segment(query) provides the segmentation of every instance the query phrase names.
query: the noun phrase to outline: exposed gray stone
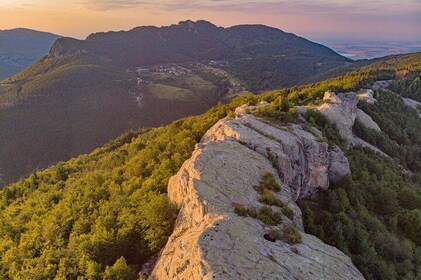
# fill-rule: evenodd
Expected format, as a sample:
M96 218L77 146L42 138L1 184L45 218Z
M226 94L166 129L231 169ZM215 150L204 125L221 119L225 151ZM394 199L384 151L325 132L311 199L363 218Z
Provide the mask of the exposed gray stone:
M335 123L338 129L341 136L345 139L349 141L354 137L352 133L352 128L356 118L357 112L357 107L358 101L354 92L342 93L336 94L332 92L326 92L323 100L327 102L321 105L317 109Z
M297 198L309 195L321 188L327 188L330 180L336 180L349 172L348 162L339 147L330 147L325 143L318 142L312 134L305 131L298 125L283 127L275 127L246 114L243 110L236 119L223 119L208 131L196 148L191 158L185 162L179 172L171 178L168 187L169 198L181 208L174 231L163 250L152 274L153 279L363 279L361 273L357 270L348 257L337 249L324 243L317 238L303 232L301 212L295 202ZM267 240L262 236L271 229L259 220L235 215L233 204L239 203L247 207L263 207L253 186L257 185L265 172L271 172L282 187L281 191L274 194L295 212L291 221L285 215L279 228L292 223L301 231L302 243L292 246L280 240L273 242ZM274 206L273 210L281 210Z
M380 80L382 81L378 81L374 82L374 83L371 88L375 91L379 90L380 89L384 89L388 87L390 83L390 81L384 80Z
M357 109L357 112L356 119L362 123L365 126L371 129L373 129L377 131L381 131L381 130L377 123L373 121L371 117L363 111L361 109Z
M388 156L376 147L353 135L352 128L357 118L366 127L380 131L380 127L372 119L368 114L357 108L358 100L356 97L356 93L352 92L342 93L336 94L332 92L326 92L324 98L325 103L317 107L311 107L314 109L318 110L331 120L337 127L342 138L343 138L348 142L350 146L361 146L369 148L376 152L386 156Z
M405 105L415 109L419 112L418 113L419 117L421 118L421 103L412 99L408 98L402 98L404 102Z
M329 185L329 181L336 181L336 177L350 173L348 161L341 151L335 147L331 147L326 143L318 141L314 135L306 131L299 125L292 125L279 128L261 121L250 115L245 115L235 120L231 119L225 119L220 121L203 136L202 143L208 143L212 141L222 141L228 139L236 140L262 155L268 158L277 169L278 174L284 183L292 188L295 192L295 198L299 198L313 195L319 191L327 189ZM329 177L330 172L329 167L336 168L330 174L336 174L333 179Z
M356 95L358 100L363 101L364 101L370 104L373 104L378 101L374 98L374 91L371 89L362 89L358 91Z

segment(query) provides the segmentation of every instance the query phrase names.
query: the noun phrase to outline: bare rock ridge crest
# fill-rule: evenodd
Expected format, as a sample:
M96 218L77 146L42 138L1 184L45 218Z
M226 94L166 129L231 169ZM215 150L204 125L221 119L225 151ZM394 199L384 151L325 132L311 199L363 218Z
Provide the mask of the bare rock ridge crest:
M353 135L352 129L356 120L360 121L365 126L376 131L382 131L378 125L370 116L356 106L360 102L366 102L373 105L377 101L374 97L373 89L363 89L358 92L335 93L330 91L325 92L323 100L325 103L319 106L315 106L299 107L298 110L301 114L305 114L307 109L314 109L320 112L336 125L342 138L347 141L349 146L361 146L366 147L384 156L388 156L386 154L376 147L361 139Z
M180 207L174 231L160 255L152 273L152 279L363 279L362 275L347 256L337 249L324 243L319 239L304 232L301 212L296 203L299 198L311 196L321 190L329 188L329 181L335 182L350 172L348 161L339 148L317 141L317 137L297 124L280 127L266 123L250 114L243 106L237 109L235 118L226 118L219 121L205 134L193 153L191 158L185 162L177 174L170 179L168 187L169 199ZM275 197L292 210L292 215L282 215L282 222L272 227L255 218L236 215L233 205L238 204L258 209L264 207L254 186L258 185L263 175L270 172L281 187L281 191L274 193ZM267 240L263 236L273 228L281 230L292 225L301 233L301 242L292 245L282 240ZM281 212L279 206L270 206L273 211Z

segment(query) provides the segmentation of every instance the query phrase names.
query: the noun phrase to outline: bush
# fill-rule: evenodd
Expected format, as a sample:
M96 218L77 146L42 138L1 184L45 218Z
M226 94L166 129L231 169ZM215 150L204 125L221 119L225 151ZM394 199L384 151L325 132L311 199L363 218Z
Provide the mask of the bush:
M292 224L289 224L285 226L282 231L282 235L281 239L291 245L300 243L302 242L301 235L297 228Z
M104 275L104 280L132 280L136 279L134 272L127 266L126 260L122 256L121 258L117 260L113 266L107 266Z
M277 192L281 190L281 186L277 183L273 175L269 172L265 172L262 177L260 182L258 186L256 186L253 188L261 194L266 190L276 191Z
M282 208L285 206L285 202L284 204L281 200L277 199L271 191L267 189L264 189L262 193L258 199L259 202L267 205L271 205L276 206Z
M268 206L264 206L257 210L254 208L247 208L244 206L240 204L236 203L235 205L234 203L234 211L237 215L245 217L249 216L249 217L257 219L268 225L277 225L281 223L282 221L282 217L281 213L274 211L269 207Z
M285 205L282 209L282 213L287 217L292 220L294 216L294 214L293 210L289 207Z
M278 229L272 229L268 232L270 233L265 234L264 238L270 241L274 242L281 239L282 235L280 230Z
M259 210L257 218L267 225L277 225L281 223L282 221L282 215L278 212L273 211L270 207L266 206L264 206Z
M248 216L249 214L249 212L247 208L246 208L242 205L238 203L234 204L234 211L237 215L242 216Z

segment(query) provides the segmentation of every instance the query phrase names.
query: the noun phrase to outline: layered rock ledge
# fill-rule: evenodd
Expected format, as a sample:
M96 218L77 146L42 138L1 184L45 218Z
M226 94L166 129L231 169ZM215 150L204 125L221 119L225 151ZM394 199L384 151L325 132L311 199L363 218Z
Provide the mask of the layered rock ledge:
M387 157L389 157L386 154L376 147L357 137L353 134L352 129L356 120L360 121L366 127L379 131L381 130L377 123L366 113L357 107L358 102L361 101L367 102L373 104L378 101L373 96L373 92L370 88L365 90L360 90L358 94L354 92L338 93L338 94L329 91L325 92L323 100L326 102L319 106L300 107L299 109L304 115L307 108L318 110L334 123L335 123L342 138L346 140L350 146L361 146L369 148L374 151Z
M280 127L266 123L250 115L241 113L235 119L229 118L221 120L208 131L196 148L191 158L185 162L177 174L170 179L168 189L169 199L180 207L174 231L160 255L152 274L152 279L363 279L362 275L351 262L350 258L337 249L324 243L319 239L304 232L302 221L301 212L296 203L297 199L313 195L319 191L329 187L329 181L336 181L350 172L348 162L340 149L318 141L315 136L296 124ZM234 211L235 204L258 208L263 206L254 187L268 171L282 187L274 195L292 210L294 215L282 216L282 222L275 227L282 230L286 225L294 225L301 232L301 243L291 245L281 240L271 241L263 237L272 228L256 218L239 216ZM278 206L271 206L274 211L279 211Z

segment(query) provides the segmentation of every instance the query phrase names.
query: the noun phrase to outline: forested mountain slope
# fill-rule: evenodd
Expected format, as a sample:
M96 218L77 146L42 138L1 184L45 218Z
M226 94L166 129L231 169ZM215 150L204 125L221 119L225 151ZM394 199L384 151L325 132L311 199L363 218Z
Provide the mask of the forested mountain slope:
M419 228L421 200L419 167L412 164L412 153L390 154L388 158L358 147L348 149L334 124L320 114L313 114L305 121L299 119L294 105L319 106L326 90L347 91L367 87L379 80L404 79L421 68L420 53L395 57L344 76L311 85L236 98L229 105L220 105L201 115L180 120L163 127L127 133L93 152L38 172L7 186L0 193L0 273L4 279L16 279L28 277L33 279L58 278L114 279L119 275L127 279L133 279L144 263L164 246L172 230L178 210L169 202L166 194L168 181L191 155L194 148L205 132L224 116L233 116L233 110L246 103L257 104L263 100L271 103L256 114L260 117L282 124L294 122L316 126L323 134L318 141L339 145L348 157L352 174L315 198L304 200L301 205L304 216L304 229L346 253L367 279L411 279L419 277L420 257ZM380 137L401 143L410 142L413 148L403 145L401 149L420 149L419 132L420 120L409 107L403 107L398 99L391 112L400 112L400 118L390 117L387 111L376 109L388 105L390 93L378 95L376 105L361 108L377 121L382 130ZM374 144L374 138L355 131L361 137ZM397 136L390 134L392 125ZM376 111L385 121L376 117Z
M5 182L10 182L37 169L90 151L128 130L167 124L179 118L202 113L218 103L251 91L259 91L276 87L297 85L331 69L344 66L352 68L349 60L337 54L326 47L274 28L258 25L237 26L229 28L220 28L206 21L188 21L166 27L139 27L128 31L91 34L86 40L62 38L55 42L48 55L16 75L0 82L0 130L5 133L0 134L0 171Z
M241 78L246 77L251 72L259 77L252 81L246 80L252 90L261 90L269 87L286 86L296 84L311 76L335 67L341 66L350 61L324 46L309 41L296 35L263 25L243 25L226 28L218 27L207 21L185 21L178 24L165 27L156 27L150 26L138 27L128 31L97 33L88 36L86 40L77 40L69 38L63 38L56 41L49 54L56 57L68 54L84 53L109 59L115 64L127 67L145 66L168 63L179 63L209 61L221 61L228 62L227 68L237 76ZM259 69L250 69L249 65L268 66L266 61L271 61L272 69L266 69L263 74ZM294 68L289 70L281 68ZM273 77L265 77L266 74Z

